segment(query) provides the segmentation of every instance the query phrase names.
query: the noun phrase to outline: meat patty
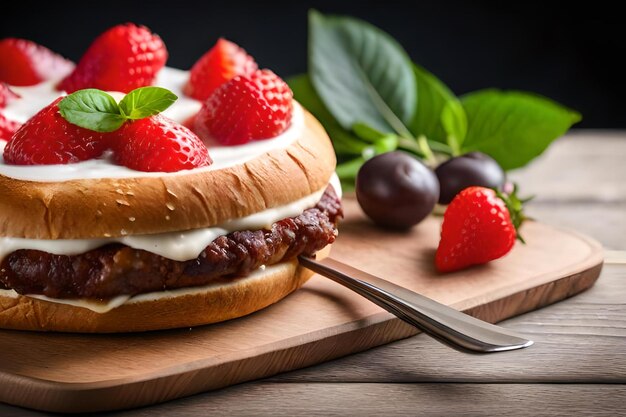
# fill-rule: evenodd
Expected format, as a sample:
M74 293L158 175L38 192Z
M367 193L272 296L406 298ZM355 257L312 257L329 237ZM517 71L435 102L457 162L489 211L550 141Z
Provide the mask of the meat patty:
M273 224L270 229L250 231L238 231L219 237L207 246L196 259L182 262L168 259L144 250L134 249L121 244L112 244L78 255L57 255L35 250L18 250L6 256L0 265L0 289L12 289L21 294L39 294L54 298L83 298L105 300L121 295L133 295L151 292L204 285L219 280L244 276L263 265L272 265L295 257L301 254L312 254L336 240L337 233L336 224L342 214L341 203L330 185L316 206L295 217L283 219Z

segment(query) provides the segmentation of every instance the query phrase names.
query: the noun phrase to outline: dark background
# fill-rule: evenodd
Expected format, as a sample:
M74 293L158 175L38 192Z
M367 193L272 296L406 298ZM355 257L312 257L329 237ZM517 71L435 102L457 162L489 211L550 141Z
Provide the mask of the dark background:
M147 25L164 39L170 53L168 65L186 69L221 36L237 42L255 57L260 66L270 68L284 77L306 71L307 11L311 6L325 12L353 15L364 19L387 31L403 45L414 60L433 72L459 94L486 87L530 90L550 97L582 112L584 121L577 127L600 128L626 128L626 71L621 61L626 60L626 29L620 13L602 2L585 2L578 8L573 3L484 1L435 1L409 2L387 1L266 1L260 2L227 0L218 2L170 0L166 2L146 1L139 3L105 0L94 2L55 1L42 4L12 0L1 6L0 37L12 36L32 39L76 61L97 35L114 24L130 21Z

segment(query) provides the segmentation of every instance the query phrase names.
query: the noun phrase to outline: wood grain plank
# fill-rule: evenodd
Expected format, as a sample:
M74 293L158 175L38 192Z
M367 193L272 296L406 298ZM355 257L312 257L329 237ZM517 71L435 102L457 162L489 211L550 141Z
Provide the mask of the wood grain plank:
M477 382L559 383L578 382L626 383L626 291L626 265L605 266L599 281L593 288L569 300L505 321L501 325L529 335L536 343L531 348L501 355L485 356L475 356L459 353L446 348L424 335L420 335L324 364L274 377L273 381L311 382Z
M163 415L190 416L215 412L224 415L286 416L301 415L330 416L340 415L367 416L396 415L446 416L461 415L466 416L503 415L526 416L568 416L579 415L612 416L626 415L626 385L611 385L477 384L334 384L330 383L284 384L260 383L233 387L209 396L194 397L148 409L130 411L116 414L121 417L133 417L154 416L156 411Z
M562 203L569 202L576 204L584 202L622 203L626 202L626 164L623 163L626 158L626 131L593 131L577 130L558 140L540 157L523 169L512 172L509 178L521 184L523 192L536 196L536 201L541 203L554 202Z
M474 416L497 415L537 417L542 416L598 416L617 417L626 415L626 385L582 384L452 384L444 383L398 384L356 383L351 384L331 383L278 383L260 382L243 384L212 393L199 395L151 407L116 413L105 413L98 416L138 417L218 415L239 416L292 416L296 415L319 416L379 416L383 415L404 416ZM0 404L0 414L4 417L41 417L49 414Z
M531 201L525 210L527 215L543 223L578 231L597 239L606 249L626 249L626 202L610 202L596 201L574 202L536 201Z
M615 249L626 249L626 243L623 238L626 233L626 166L623 162L626 158L626 131L600 131L576 130L553 143L547 152L527 167L509 174L511 179L520 184L522 194L536 196L527 206L527 214L543 223L570 228L589 235L600 241L605 247Z

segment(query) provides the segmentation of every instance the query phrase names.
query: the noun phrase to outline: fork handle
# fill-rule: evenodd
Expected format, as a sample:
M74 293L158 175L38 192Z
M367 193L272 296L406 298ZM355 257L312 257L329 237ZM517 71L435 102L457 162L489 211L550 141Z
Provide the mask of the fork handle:
M530 346L533 342L518 334L470 316L426 297L331 258L320 260L299 256L299 261L301 265L346 287L364 297L444 344L461 351L473 353L491 353L518 349Z

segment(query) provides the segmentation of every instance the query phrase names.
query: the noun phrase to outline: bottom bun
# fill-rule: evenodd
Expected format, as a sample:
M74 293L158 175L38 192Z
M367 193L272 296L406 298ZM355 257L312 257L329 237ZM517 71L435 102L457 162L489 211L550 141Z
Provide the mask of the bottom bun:
M280 300L303 285L314 273L299 265L297 258L256 271L249 276L218 284L192 289L142 295L108 312L101 314L88 309L19 295L15 297L0 296L0 328L20 330L89 333L108 333L135 332L196 326L219 322L247 315L264 308ZM316 254L318 259L327 256L330 250L330 245Z

